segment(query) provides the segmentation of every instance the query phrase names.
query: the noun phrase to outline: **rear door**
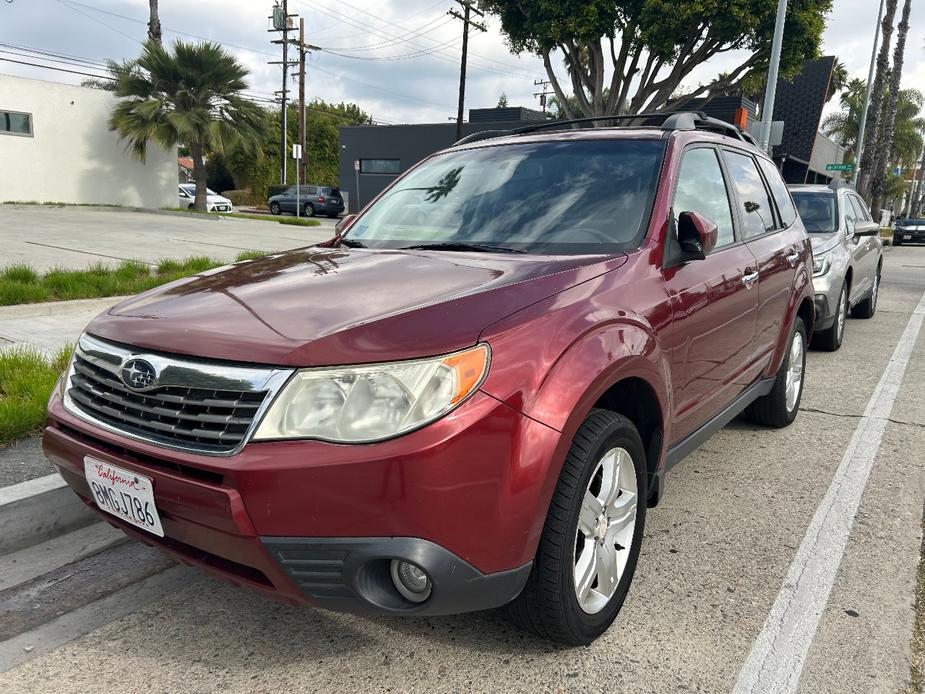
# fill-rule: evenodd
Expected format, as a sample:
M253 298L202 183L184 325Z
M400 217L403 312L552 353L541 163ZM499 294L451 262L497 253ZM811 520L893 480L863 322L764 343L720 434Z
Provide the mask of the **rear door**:
M756 274L755 258L746 245L737 238L728 187L717 151L713 146L693 145L684 151L675 187L673 203L674 229L679 215L685 211L699 212L718 225L717 247L705 258L662 270L672 309L672 320L663 334L665 348L669 352L675 399L675 443L700 427L730 403L756 375L751 365L751 346L755 336L758 291L750 277Z
M757 261L758 312L756 338L753 346L754 356L762 365L766 365L779 341L786 323L797 270L805 252L805 235L795 222L796 214L789 192L772 163L751 153L726 147L723 153L736 199L736 212L744 240ZM782 216L778 211L765 176L759 170L759 159L773 182L786 215Z

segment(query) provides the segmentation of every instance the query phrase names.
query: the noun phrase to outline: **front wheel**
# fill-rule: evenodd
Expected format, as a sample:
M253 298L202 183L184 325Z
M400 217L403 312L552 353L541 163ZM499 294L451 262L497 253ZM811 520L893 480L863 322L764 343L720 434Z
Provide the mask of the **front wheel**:
M280 206L278 202L271 202L269 206L269 209L272 215L279 215L281 211Z
M594 409L579 428L565 461L551 502L532 569L524 590L509 607L511 616L518 625L539 635L565 644L578 645L590 643L611 625L625 601L638 559L645 521L647 480L644 449L638 431L626 417L606 410Z
M848 291L847 284L843 283L839 296L834 323L830 328L824 331L815 332L812 338L812 346L825 351L837 351L842 344L848 312Z
M781 428L790 425L796 417L798 411L803 389L807 339L805 324L801 318L796 317L788 348L776 377L771 392L755 401L746 409L746 415L756 423L776 428Z
M867 319L872 318L876 311L879 290L880 278L880 269L878 268L870 294L866 299L858 303L852 310L852 316L856 318Z

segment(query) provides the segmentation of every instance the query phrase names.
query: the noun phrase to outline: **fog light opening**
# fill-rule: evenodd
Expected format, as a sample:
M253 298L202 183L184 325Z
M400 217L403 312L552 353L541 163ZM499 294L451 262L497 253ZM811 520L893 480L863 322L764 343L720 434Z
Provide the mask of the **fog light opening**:
M402 596L412 602L421 603L427 600L431 593L432 587L431 579L426 572L415 564L394 558L391 562L391 574L394 585Z

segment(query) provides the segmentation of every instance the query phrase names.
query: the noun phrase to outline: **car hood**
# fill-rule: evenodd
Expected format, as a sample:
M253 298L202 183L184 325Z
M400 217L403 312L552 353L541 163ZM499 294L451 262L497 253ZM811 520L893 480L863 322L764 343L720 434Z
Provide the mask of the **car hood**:
M812 248L813 254L817 256L827 252L831 250L840 243L840 232L835 231L827 234L815 233L809 235Z
M230 200L228 198L218 195L207 195L207 203L230 203Z
M304 366L377 362L436 355L473 345L485 327L528 305L624 264L627 256L544 256L473 253L325 248L313 247L245 262L193 276L128 299L96 318L86 330L95 336L147 349L244 362Z

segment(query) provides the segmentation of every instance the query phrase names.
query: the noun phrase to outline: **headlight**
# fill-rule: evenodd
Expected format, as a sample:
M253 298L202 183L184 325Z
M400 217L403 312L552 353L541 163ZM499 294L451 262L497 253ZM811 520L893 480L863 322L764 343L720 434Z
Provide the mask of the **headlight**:
M814 257L813 262L813 277L821 276L827 273L831 266L830 258L827 256Z
M438 419L458 406L478 388L487 373L490 353L486 344L471 349L437 358L342 368L312 368L298 371L275 399L254 435L254 440L309 438L341 443L361 443L379 441L410 431Z

